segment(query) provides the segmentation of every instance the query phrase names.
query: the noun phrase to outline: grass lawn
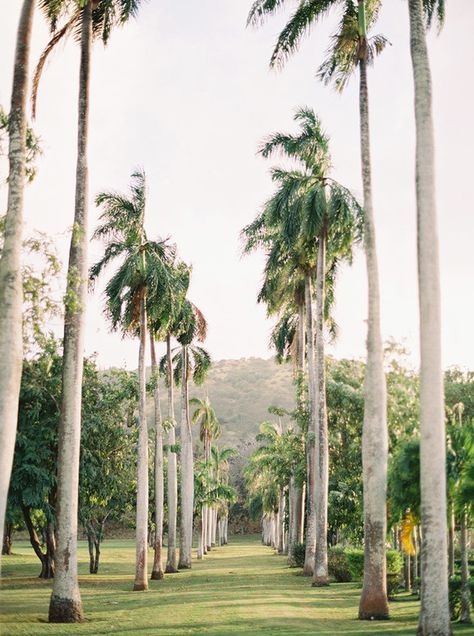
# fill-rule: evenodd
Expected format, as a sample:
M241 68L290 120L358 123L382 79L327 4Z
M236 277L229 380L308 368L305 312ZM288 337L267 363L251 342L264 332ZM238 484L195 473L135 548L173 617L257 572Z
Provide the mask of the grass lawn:
M155 635L209 634L223 636L230 634L318 634L322 636L376 634L412 635L416 633L418 603L410 597L401 595L397 601L391 603L392 620L384 622L361 622L356 620L359 592L355 584L335 584L323 589L311 588L307 579L285 566L286 560L260 544L258 537L231 538L232 544L214 550L203 561L194 563L192 570L166 576L163 581L151 581L149 592L132 592L134 564L134 546L132 541L106 541L101 554L102 561L98 575L88 575L86 544L80 543L80 585L87 622L79 625L51 625L46 622L51 582L36 579L40 564L29 545L23 542L14 544L14 556L3 558L3 576L1 597L0 636L20 635L113 634L142 636ZM474 635L474 628L454 625L454 634Z

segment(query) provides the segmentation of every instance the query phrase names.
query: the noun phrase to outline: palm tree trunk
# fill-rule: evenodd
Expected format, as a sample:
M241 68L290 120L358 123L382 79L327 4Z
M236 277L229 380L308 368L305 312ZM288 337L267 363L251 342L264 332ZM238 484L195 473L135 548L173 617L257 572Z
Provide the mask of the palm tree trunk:
M420 328L420 470L422 537L421 562L421 609L418 633L424 635L451 634L448 596L447 529L444 404L441 359L441 313L437 222L435 188L434 143L431 96L431 78L426 41L422 0L409 0L410 42L414 80L416 133L416 182L418 245L418 273Z
M365 16L365 0L359 0L359 22L361 45L359 61L360 77L359 95L361 163L364 201L364 245L366 258L368 290L367 355L364 385L364 416L362 442L364 497L364 569L363 586L359 607L359 619L388 619L389 612L386 585L386 557L385 552L386 530L386 502L388 447L386 385L383 364L383 346L380 322L380 298L378 264L372 194L372 175L370 149L369 103L367 75L367 50Z
M82 20L78 120L78 142L74 222L70 247L65 304L61 414L58 432L58 452L57 545L54 582L49 609L49 622L79 622L84 619L77 577L77 539L78 493L81 423L81 413L85 315L88 271L87 264L88 229L87 224L88 171L87 158L90 68L90 60L92 44L92 8L90 2L84 6Z
M193 519L194 495L194 480L192 434L189 413L188 386L188 354L187 347L183 345L182 350L183 361L182 378L182 406L181 429L181 502L180 535L179 569L191 569L192 561Z
M156 353L153 335L150 330L150 341L152 373L155 379L154 396L155 447L154 475L155 477L155 532L154 559L151 580L161 580L164 576L162 561L163 528L164 506L164 485L163 462L163 435L160 399L158 382Z
M316 547L316 521L315 498L315 466L316 462L315 447L315 442L317 430L317 406L316 399L317 391L316 384L314 324L313 305L313 293L311 275L308 271L305 275L305 297L307 344L308 390L309 414L309 423L306 447L307 479L307 510L306 543L305 557L303 571L303 576L313 576L314 570Z
M31 37L35 4L34 0L24 0L21 12L17 35L9 125L9 173L7 210L5 218L5 235L0 261L0 536L3 536L4 522L9 484L14 453L16 434L23 351L22 330L22 288L21 259L23 216L23 198L25 179L27 119L26 114L26 102L28 90L28 77Z
M470 597L469 574L468 549L468 535L467 512L463 510L461 519L460 536L461 562L461 602L460 623L467 624L471 624L472 622L470 611Z
M323 228L318 241L318 254L316 284L317 303L315 336L316 348L315 354L316 364L316 391L315 400L317 405L318 417L317 430L315 440L315 452L316 458L315 481L316 527L316 551L314 573L312 586L323 586L328 585L327 530L328 482L329 459L326 402L325 369L324 326L325 282L326 239L326 228Z
M450 508L449 523L448 546L448 571L449 577L454 576L455 572L455 525L454 504L451 504Z
M148 589L147 575L148 523L148 437L146 407L146 375L145 358L147 325L146 319L145 294L143 290L140 300L140 337L138 374L139 378L139 427L137 473L136 535L136 570L133 591L141 591Z
M198 517L199 518L198 527L198 540L197 555L197 559L200 560L203 558L203 525L202 518L203 520L202 509L201 512Z
M169 382L168 393L169 422L168 443L168 505L168 541L166 573L177 573L176 544L177 501L177 477L176 454L170 449L176 445L175 432L174 401L174 390L172 362L171 355L171 338L168 334L167 339L167 351L168 373Z

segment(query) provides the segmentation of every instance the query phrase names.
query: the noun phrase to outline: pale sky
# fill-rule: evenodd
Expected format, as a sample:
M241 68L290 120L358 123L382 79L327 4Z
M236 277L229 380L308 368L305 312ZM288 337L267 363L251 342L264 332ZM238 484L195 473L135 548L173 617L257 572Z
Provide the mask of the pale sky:
M113 34L107 47L95 43L92 64L90 147L90 231L97 223L94 195L104 189L126 190L132 170L141 165L147 172L149 191L146 226L149 236L172 236L183 259L194 266L190 296L209 318L208 348L215 359L269 356L268 341L271 324L265 317L265 307L255 304L264 266L262 255L240 258L239 231L254 217L273 190L268 171L272 164L255 155L260 139L273 131L293 130L292 112L301 104L313 107L330 136L335 177L360 196L357 83L354 79L342 97L315 80L315 72L335 25L335 16L312 32L282 72L268 71L268 61L277 35L289 13L283 12L258 30L244 28L250 0L209 0L191 1L151 0L144 2L138 18ZM429 41L433 77L438 179L438 203L442 273L444 366L457 364L474 368L473 326L474 322L474 208L472 193L474 87L470 79L474 65L474 1L448 2L446 26L439 36L432 32ZM416 357L418 334L414 189L414 125L412 79L409 55L407 1L387 0L375 32L384 34L392 42L370 72L373 178L382 296L382 336L404 341ZM44 154L38 163L38 176L27 192L25 213L29 232L33 227L53 235L65 263L73 217L79 53L76 45L71 42L58 48L46 68L40 89L36 132L41 136ZM366 304L365 261L360 253L351 268L343 271L338 282L336 316L341 331L332 353L339 357L364 357ZM97 352L100 366L119 365L136 368L137 344L110 333L102 314L101 284L88 305L86 353ZM2 9L0 87L0 105L9 106L15 36L21 0L10 0ZM49 36L41 14L35 15L32 61L36 61ZM100 255L101 246L93 244L90 251L91 262ZM0 189L2 208L7 191Z

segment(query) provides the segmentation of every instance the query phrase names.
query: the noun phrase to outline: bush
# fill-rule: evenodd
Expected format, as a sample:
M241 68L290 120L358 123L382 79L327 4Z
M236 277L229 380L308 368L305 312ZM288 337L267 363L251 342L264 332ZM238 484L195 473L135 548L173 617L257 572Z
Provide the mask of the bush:
M334 546L329 548L328 553L328 572L330 576L334 578L336 582L348 582L353 581L348 567L348 563L345 550L342 546Z
M451 618L453 621L458 619L460 615L461 605L461 577L457 576L449 578L449 603ZM469 578L469 585L471 601L471 604L474 608L474 578Z
M293 546L292 554L296 567L303 567L305 559L305 543L298 543Z
M364 565L364 550L356 548L351 549L346 549L345 552L347 563L348 570L350 574L352 580L360 581L363 577Z
M399 588L400 584L400 573L392 573L387 571L386 579L387 587L387 595L389 599L393 599Z
M389 574L395 574L399 575L401 573L403 565L403 558L400 552L396 550L387 550L386 554L387 572Z

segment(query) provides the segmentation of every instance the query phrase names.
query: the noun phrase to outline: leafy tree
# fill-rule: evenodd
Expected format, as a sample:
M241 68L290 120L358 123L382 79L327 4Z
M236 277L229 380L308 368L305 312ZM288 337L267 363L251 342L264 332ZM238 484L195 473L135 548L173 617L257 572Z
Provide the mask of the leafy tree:
M79 515L87 536L89 548L91 574L96 574L99 568L100 546L104 536L104 529L106 521L111 518L121 519L125 510L133 507L133 494L136 487L134 453L136 444L135 415L138 402L138 395L136 379L132 373L117 369L112 369L105 373L100 373L95 365L89 364L85 367L83 394L83 424L81 440L81 456L79 494Z

